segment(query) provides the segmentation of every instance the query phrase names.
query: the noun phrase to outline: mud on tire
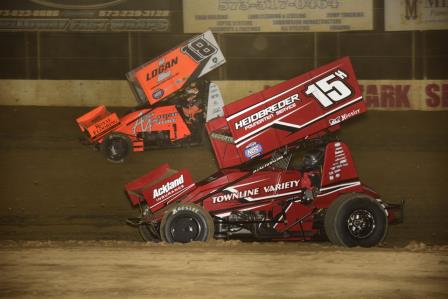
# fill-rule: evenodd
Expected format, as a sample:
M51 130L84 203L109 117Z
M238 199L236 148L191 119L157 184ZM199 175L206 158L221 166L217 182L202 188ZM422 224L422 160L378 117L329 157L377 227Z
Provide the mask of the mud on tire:
M324 223L326 235L331 242L336 245L348 247L358 246L365 247L370 247L375 246L382 242L386 236L388 225L388 220L385 210L378 201L367 195L355 193L352 193L343 195L334 201L327 210Z
M117 163L123 162L125 158L129 155L132 150L132 145L131 141L128 136L118 133L111 133L105 137L100 147L101 151L109 161Z
M214 225L213 220L209 213L201 207L194 204L179 204L174 206L168 211L167 211L162 219L160 231L161 239L166 242L171 243L177 242L186 243L193 241L208 241L212 239L214 234Z

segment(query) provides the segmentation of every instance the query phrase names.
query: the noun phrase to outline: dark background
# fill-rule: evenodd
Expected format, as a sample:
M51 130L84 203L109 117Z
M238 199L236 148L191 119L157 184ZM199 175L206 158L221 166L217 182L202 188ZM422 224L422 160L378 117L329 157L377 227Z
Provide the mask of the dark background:
M374 0L374 30L333 33L274 33L218 34L216 38L227 60L221 68L210 75L211 80L274 79L287 79L342 56L350 56L359 79L448 79L448 30L384 32L384 0ZM171 21L170 32L131 32L115 33L53 32L0 32L0 79L91 79L122 80L126 72L184 41L193 35L183 33L182 8L182 0L151 0L151 9L171 10ZM0 8L6 4L12 1L1 1Z

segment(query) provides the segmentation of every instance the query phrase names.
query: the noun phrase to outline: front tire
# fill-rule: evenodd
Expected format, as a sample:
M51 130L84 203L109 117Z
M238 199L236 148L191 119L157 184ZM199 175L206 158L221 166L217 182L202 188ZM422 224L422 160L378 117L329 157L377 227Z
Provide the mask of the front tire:
M161 223L160 235L162 240L169 243L179 242L182 243L187 243L193 241L202 241L206 242L212 239L214 234L214 225L213 220L209 213L201 207L194 204L179 204L172 207L164 216Z
M350 193L342 196L337 199L331 204L326 213L324 222L325 230L329 240L336 245L348 247L360 246L363 247L370 247L375 246L382 242L386 236L388 225L388 221L385 209L380 204L380 203L368 195L355 193Z
M108 160L112 162L117 163L123 162L125 158L129 155L132 150L132 145L131 141L128 136L118 133L111 133L105 137L102 143L100 148L102 153L105 155Z

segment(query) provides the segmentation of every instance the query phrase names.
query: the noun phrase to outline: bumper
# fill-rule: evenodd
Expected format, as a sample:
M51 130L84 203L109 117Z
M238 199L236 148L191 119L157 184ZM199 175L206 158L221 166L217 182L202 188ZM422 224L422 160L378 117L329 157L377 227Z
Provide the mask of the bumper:
M126 223L129 225L134 226L138 226L146 222L142 219L144 218L136 217L134 218L127 218Z
M405 202L403 199L399 204L389 203L386 204L386 208L389 213L389 224L400 224L404 222L404 218Z
M95 151L99 151L100 147L100 144L97 142L92 140L84 134L80 137L79 136L79 141L82 145L87 146L91 146Z

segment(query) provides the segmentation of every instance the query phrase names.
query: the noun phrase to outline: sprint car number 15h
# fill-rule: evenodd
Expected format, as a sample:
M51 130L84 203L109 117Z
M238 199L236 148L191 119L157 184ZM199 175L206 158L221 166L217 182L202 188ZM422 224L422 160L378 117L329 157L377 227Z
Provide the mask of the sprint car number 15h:
M219 167L218 171L202 181L194 182L186 168L176 172L164 164L124 186L132 205L140 207L140 215L136 218L129 218L127 222L138 227L143 238L148 241L184 242L209 240L213 238L228 238L246 235L259 240L309 240L326 237L334 244L344 246L375 246L384 240L390 223L401 222L403 204L391 204L383 201L380 195L360 181L349 147L341 141L329 138L327 134L340 128L342 123L367 111L349 59L344 58L302 75L224 106L224 116L214 118L205 124ZM302 155L301 163L294 163L294 155Z

